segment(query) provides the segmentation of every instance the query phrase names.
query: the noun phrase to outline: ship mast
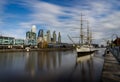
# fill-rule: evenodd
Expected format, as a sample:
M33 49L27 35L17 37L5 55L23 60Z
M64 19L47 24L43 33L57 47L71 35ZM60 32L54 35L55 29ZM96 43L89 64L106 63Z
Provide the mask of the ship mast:
M82 46L83 44L83 30L82 32L83 28L82 25L83 27L83 21L82 16L83 16L81 12L81 23L80 32L81 44Z
M90 38L89 27L89 21L87 19L87 44L90 44Z
M90 32L90 46L92 43L92 32Z

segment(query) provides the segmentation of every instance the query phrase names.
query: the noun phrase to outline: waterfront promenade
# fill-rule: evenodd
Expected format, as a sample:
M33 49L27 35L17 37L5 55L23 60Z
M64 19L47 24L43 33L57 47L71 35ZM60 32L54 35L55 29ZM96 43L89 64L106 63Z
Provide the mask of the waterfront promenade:
M102 82L120 82L120 65L118 61L116 59L114 55L110 52L105 54L104 63L102 75Z

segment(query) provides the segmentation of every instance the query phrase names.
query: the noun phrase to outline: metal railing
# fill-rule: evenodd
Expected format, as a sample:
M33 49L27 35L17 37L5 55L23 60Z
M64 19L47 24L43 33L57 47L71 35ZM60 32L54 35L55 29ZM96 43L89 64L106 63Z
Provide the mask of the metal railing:
M118 46L116 47L110 48L110 50L115 57L118 61L120 64L120 46Z

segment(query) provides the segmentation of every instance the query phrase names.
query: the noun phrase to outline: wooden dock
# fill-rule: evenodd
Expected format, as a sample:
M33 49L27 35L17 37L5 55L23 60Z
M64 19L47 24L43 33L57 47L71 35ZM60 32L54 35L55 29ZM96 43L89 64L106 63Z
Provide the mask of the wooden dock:
M105 56L103 69L102 76L102 82L120 82L120 64L119 63L112 54L111 52L107 53L106 52Z

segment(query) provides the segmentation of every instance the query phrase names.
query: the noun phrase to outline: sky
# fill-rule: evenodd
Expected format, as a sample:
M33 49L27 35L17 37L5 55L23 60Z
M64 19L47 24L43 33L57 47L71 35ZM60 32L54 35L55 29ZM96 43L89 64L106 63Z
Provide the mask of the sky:
M110 40L116 37L111 35L116 34L120 37L120 0L0 0L0 35L10 36L13 37L18 38L25 39L26 33L26 32L31 30L32 25L36 25L38 34L39 29L44 29L44 33L45 32L48 30L50 30L52 36L52 32L55 30L58 35L58 32L61 32L62 40L62 42L71 42L67 36L68 35L70 35L72 37L78 37L79 35L79 29L76 28L80 28L80 18L81 12L83 15L84 22L83 20L84 35L85 33L86 35L86 29L87 25L86 21L88 20L90 29L92 32L93 37L93 41L94 43L98 43L100 44L105 43L105 41L109 39ZM78 39L74 38L73 40L78 43Z

